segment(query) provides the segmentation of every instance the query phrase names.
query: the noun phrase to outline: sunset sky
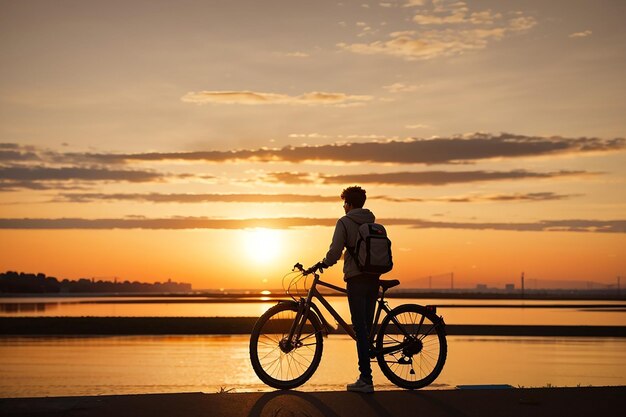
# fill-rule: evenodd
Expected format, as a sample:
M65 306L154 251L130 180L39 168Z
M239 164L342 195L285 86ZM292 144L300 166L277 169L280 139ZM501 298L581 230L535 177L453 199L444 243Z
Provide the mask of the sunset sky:
M396 268L387 276L420 286L427 276L454 273L455 286L518 284L522 271L530 279L616 283L616 276L626 276L626 17L626 1L557 0L465 1L426 0L348 1L170 1L0 0L0 271L42 272L56 277L189 282L196 288L275 288L297 260L308 267L325 256L336 219L344 213L339 195L346 186L360 185L367 190L367 205L389 229ZM341 282L341 266L335 266L325 276L332 282Z

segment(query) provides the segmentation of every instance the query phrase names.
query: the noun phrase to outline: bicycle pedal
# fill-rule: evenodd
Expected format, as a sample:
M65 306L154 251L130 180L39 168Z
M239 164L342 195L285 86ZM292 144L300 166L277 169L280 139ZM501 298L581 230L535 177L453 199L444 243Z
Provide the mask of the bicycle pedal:
M408 372L410 373L408 374L415 375L415 373L414 369L412 369Z

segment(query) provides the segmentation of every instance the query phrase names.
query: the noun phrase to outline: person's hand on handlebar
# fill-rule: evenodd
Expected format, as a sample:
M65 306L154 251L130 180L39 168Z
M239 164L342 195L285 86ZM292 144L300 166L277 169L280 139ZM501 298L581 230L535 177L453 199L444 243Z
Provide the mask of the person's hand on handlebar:
M324 269L328 268L328 265L321 261L312 266L305 271L304 272L305 276L306 275L313 273L314 273L319 270L322 274Z

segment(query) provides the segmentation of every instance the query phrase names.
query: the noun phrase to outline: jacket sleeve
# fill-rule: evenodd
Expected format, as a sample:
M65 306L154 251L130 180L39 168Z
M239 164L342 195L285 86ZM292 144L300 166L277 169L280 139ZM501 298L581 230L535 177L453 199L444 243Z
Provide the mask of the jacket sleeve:
M346 245L346 230L345 225L339 220L337 221L332 240L328 251L325 257L322 262L328 266L334 265L341 257L343 250Z

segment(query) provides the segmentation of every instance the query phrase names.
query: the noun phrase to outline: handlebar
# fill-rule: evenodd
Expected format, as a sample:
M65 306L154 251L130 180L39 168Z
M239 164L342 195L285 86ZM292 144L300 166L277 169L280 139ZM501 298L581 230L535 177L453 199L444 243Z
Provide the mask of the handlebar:
M323 269L321 265L317 264L307 269L304 269L303 265L300 263L296 263L293 268L292 271L296 271L296 270L300 271L303 275L304 276L306 276L313 273L314 274L318 271L323 274Z

